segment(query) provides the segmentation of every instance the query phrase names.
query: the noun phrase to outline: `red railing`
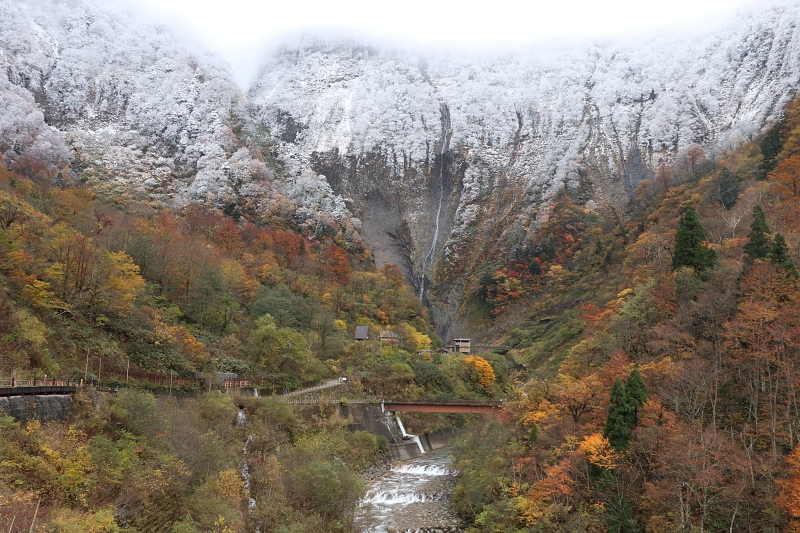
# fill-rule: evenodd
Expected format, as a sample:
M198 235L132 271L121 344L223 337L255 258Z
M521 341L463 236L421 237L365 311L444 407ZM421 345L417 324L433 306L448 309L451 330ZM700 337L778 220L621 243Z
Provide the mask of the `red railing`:
M248 388L252 387L252 379L247 378L245 379L228 379L224 380L223 384L225 389L242 388Z

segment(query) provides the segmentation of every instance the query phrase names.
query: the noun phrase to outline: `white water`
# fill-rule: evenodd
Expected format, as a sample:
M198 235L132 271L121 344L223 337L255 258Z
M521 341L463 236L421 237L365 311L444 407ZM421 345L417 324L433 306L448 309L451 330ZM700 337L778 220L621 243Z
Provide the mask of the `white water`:
M421 453L426 453L420 439L417 435L409 434L406 431L399 416L396 413L395 417L403 437L406 437L413 441L417 443Z
M379 503L405 503L441 501L447 499L447 495L440 493L412 493L395 490L390 491L383 491L375 494L369 495L365 498L364 503L372 504Z
M243 458L241 466L241 474L243 481L244 492L248 498L248 513L252 513L256 505L256 500L250 496L250 492L251 482L250 484L251 475L250 466L247 457L248 449L253 439L253 435L249 435L246 441L242 451ZM241 410L239 414L242 414Z
M419 299L422 301L424 295L425 283L425 277L426 269L433 257L438 239L440 224L440 217L443 204L444 182L443 172L444 174L445 158L444 159L447 143L447 131L444 129L440 154L440 174L439 178L440 190L437 212L435 222L435 229L430 249L423 259L421 270L420 289Z
M402 464L392 469L392 471L397 473L418 475L427 476L440 476L447 475L458 476L458 470L451 470L443 467L428 465Z
M242 450L242 459L240 473L243 480L243 487L245 494L248 499L248 514L252 514L256 506L256 500L250 495L251 485L251 470L248 458L248 450L253 438L252 434L247 438ZM243 409L241 409L237 415L237 427L244 427L247 422L247 418ZM260 533L260 529L256 527L256 533Z
M431 452L421 457L394 464L389 472L369 484L367 494L361 502L357 514L357 525L366 533L379 533L416 531L420 528L450 526L458 525L459 521L455 515L451 503L451 495L456 479L457 472L449 468L452 461L448 448Z

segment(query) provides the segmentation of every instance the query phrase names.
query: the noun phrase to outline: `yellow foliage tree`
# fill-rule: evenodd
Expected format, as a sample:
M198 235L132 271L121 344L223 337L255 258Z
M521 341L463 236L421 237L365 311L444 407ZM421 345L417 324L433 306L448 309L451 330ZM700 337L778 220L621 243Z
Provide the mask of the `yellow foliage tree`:
M551 400L559 409L568 413L572 418L574 423L578 424L583 415L592 411L597 406L603 386L596 374L577 379L565 374L560 374L548 393Z
M134 263L132 258L124 252L108 253L108 275L106 283L102 284L102 290L111 307L118 311L125 311L131 309L137 297L145 287L145 281L140 274L140 267Z
M605 469L610 470L614 469L619 463L621 457L619 453L611 447L610 441L598 433L593 433L583 438L578 449L580 453L584 454L590 463Z
M403 341L404 348L410 351L415 351L429 349L432 343L430 337L418 331L412 325L405 323L400 323L395 329Z
M494 387L496 379L493 369L486 359L479 356L469 356L463 360L464 364L473 368L478 372L478 382L487 394L492 394L494 391Z
M232 505L237 505L244 494L244 484L241 477L237 471L232 469L229 469L219 472L217 484L220 496Z
M49 530L61 533L116 533L121 530L114 518L113 508L108 507L95 512L82 513L68 509L59 509L55 514L51 521Z

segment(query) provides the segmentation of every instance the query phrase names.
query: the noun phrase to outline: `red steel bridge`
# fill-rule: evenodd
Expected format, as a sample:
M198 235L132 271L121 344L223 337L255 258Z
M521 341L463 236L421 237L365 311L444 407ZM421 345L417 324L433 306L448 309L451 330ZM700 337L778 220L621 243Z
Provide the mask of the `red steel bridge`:
M424 412L447 413L474 413L483 414L497 412L503 407L503 401L487 400L442 400L420 401L392 400L383 400L382 404L384 411L398 412Z

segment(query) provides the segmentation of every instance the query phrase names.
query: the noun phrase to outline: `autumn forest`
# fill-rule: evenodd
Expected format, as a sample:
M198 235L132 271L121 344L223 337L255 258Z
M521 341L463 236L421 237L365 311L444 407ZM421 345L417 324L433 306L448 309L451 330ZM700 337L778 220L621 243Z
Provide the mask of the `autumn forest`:
M348 421L327 405L293 407L268 397L346 375L349 395L367 398L505 399L497 417L410 416L411 431L459 426L455 464L460 472L452 502L470 532L636 532L800 531L800 277L796 266L800 241L800 100L787 106L783 120L739 148L712 158L696 145L637 185L627 205L585 208L573 192L560 192L525 247L483 258L484 272L466 281L470 329L486 332L495 346L478 355L446 354L427 311L394 264L378 268L358 233L334 220L300 228L289 216L259 217L245 205L212 206L197 203L171 208L133 196L116 197L83 184L74 174L22 157L0 173L0 379L84 378L115 395L91 388L76 397L76 416L68 424L0 419L0 530L21 531L36 522L41 531L74 532L354 532L353 509L364 493L363 472L386 457L386 442L368 433L348 431ZM200 389L220 371L248 379L263 397L235 396ZM245 485L239 463L245 446L252 472ZM234 424L240 404L249 415L248 432ZM355 327L367 325L374 338L365 342L354 340ZM376 340L380 330L394 332L391 343Z

